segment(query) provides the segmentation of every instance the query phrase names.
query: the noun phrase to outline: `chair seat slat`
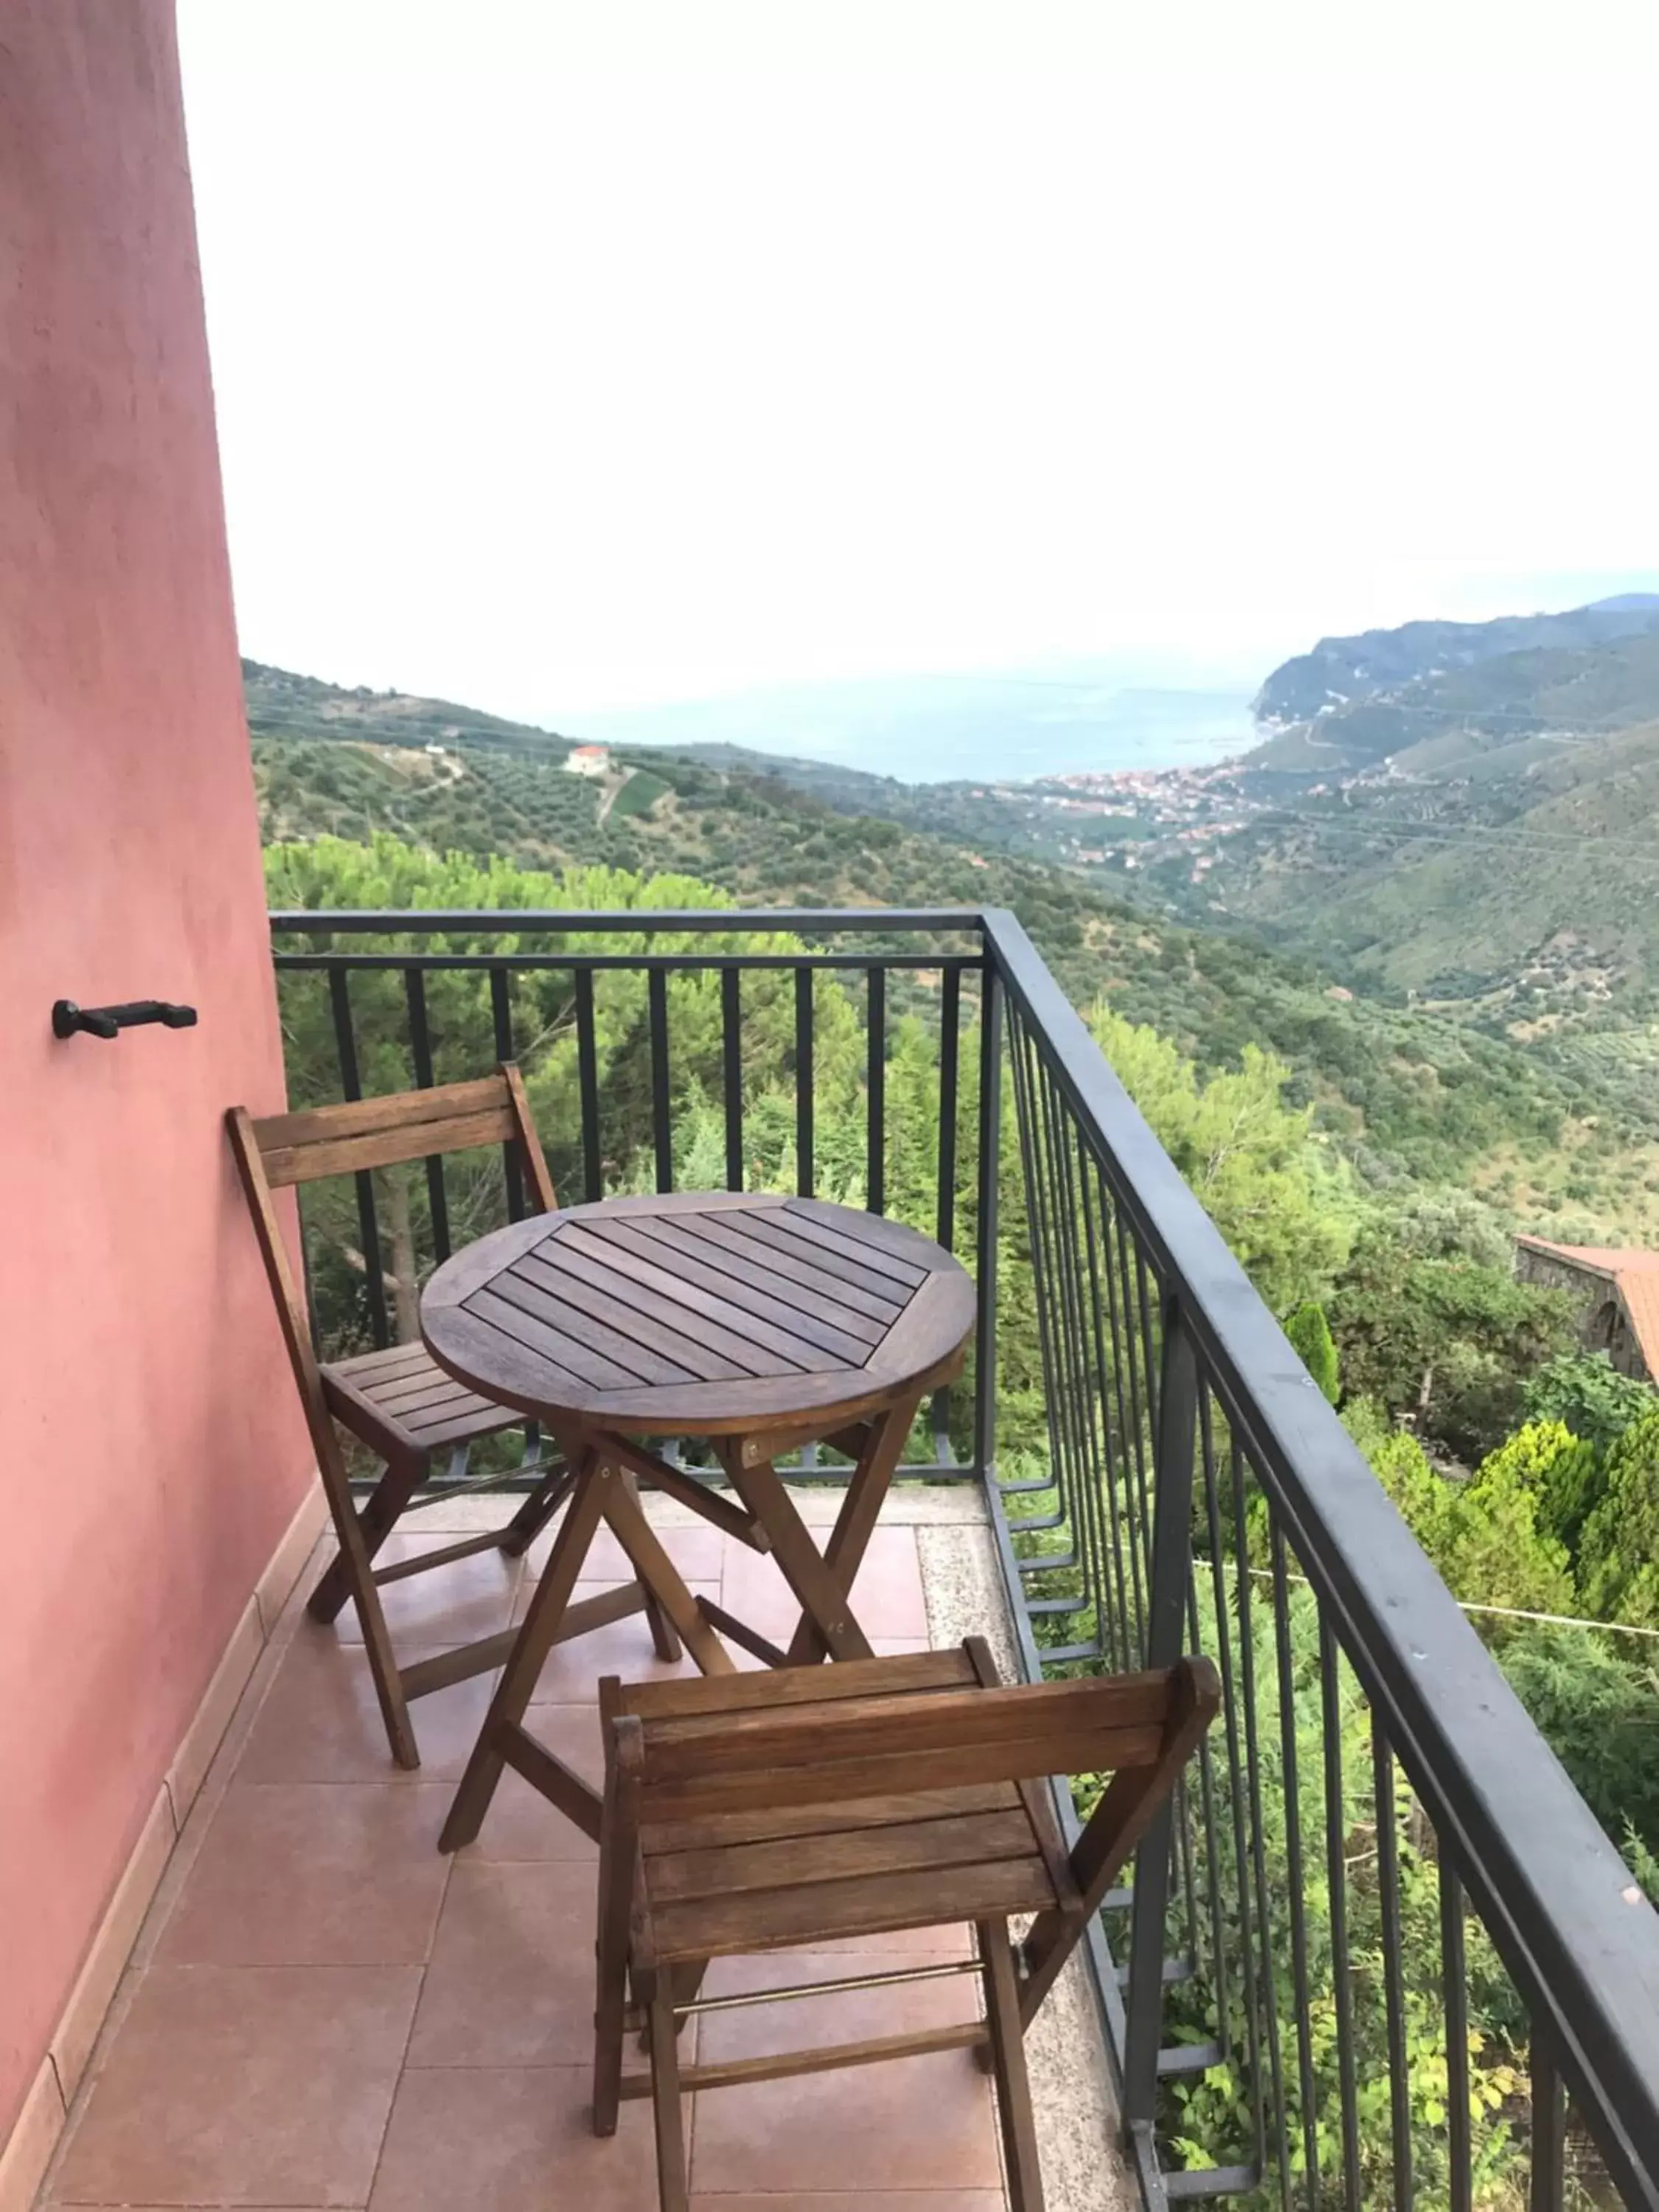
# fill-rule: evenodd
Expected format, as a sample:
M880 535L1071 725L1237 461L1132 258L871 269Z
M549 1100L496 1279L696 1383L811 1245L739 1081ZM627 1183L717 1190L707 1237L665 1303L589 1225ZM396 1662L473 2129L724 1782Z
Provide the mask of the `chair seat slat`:
M811 1944L1040 1910L1054 1900L1042 1860L1031 1856L963 1867L861 1877L679 1903L652 1904L652 1935L659 1960L702 1960L738 1953Z
M1036 1840L1023 1807L1004 1811L917 1820L884 1826L840 1827L817 1838L802 1837L671 1852L654 1857L649 1874L653 1899L665 1903L821 1883L853 1876L870 1877L1037 1856Z

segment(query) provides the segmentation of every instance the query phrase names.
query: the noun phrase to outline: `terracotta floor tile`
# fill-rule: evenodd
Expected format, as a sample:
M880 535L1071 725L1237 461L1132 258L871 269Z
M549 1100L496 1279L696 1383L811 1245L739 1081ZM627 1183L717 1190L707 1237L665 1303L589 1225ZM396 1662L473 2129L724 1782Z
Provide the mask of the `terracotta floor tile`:
M521 1862L595 1862L599 1852L595 1844L512 1769L507 1769L501 1777L477 1840L456 1855L457 1863ZM532 1730L569 1764L597 1781L598 1717L594 1714L586 1730L580 1726L589 1719L576 1707L537 1711ZM550 1729L546 1722L568 1714L572 1726Z
M720 1574L724 1538L721 1532L708 1522L665 1527L653 1523L655 1534L683 1577L689 1581L716 1581ZM600 1581L632 1579L632 1563L608 1526L602 1525L596 1532L583 1566L582 1578ZM526 1584L532 1584L546 1563L559 1523L537 1538L526 1556Z
M1000 2172L990 2087L968 2051L946 2051L874 2065L701 2094L696 2099L691 2179L694 2191L708 2195L874 2190L1000 2190ZM965 1977L930 1984L855 1992L702 2016L699 2057L708 2062L939 2025L975 2015L974 1984ZM831 1977L846 1970L844 1956L791 1954L721 1962L719 1988L755 1989Z
M690 1657L669 1664L656 1657L646 1615L641 1611L552 1648L532 1697L535 1703L586 1703L596 1698L598 1680L604 1674L615 1674L626 1680L666 1679L698 1671ZM579 1583L573 1595L577 1601L625 1587L622 1581L595 1580ZM687 1583L691 1593L718 1602L720 1585L718 1577ZM520 1620L530 1597L526 1589L514 1618Z
M590 1863L498 1863L471 1860L456 1865L449 1885L410 2042L407 2063L413 2068L548 2066L592 2063L594 1994L595 1870Z
M604 1759L600 1721L596 1702L544 1704L533 1699L525 1719L527 1729L581 1778L598 1790L604 1783Z
M523 1563L493 1549L380 1586L382 1607L396 1650L404 1663L431 1649L465 1644L507 1627ZM398 1534L390 1536L376 1557L376 1565L390 1565L442 1547L449 1540L441 1534ZM363 1637L354 1603L347 1602L333 1627L342 1644L361 1644Z
M915 1530L908 1527L878 1527L872 1534L851 1595L855 1617L869 1638L927 1638L928 1626ZM733 1540L726 1540L720 1601L729 1612L775 1640L782 1642L793 1632L800 1610L772 1556L755 1553ZM819 1529L814 1535L822 1545L829 1533Z
M591 2071L584 2066L536 2069L480 2068L407 2073L399 2088L368 2212L653 2212L657 2203L654 2154L647 2104L624 2105L616 2136L595 2138L590 2126Z
M174 1966L154 1968L143 1978L94 2085L54 2184L54 2197L65 2204L356 2206L368 2197L421 1978L416 1967L261 1967Z
M237 1769L240 1780L264 1783L355 1782L413 1784L459 1779L483 1719L495 1684L493 1674L478 1675L413 1701L410 1712L422 1763L419 1770L401 1771L392 1761L365 1654L361 1647L339 1644L332 1633L303 1622L254 1724Z
M385 1784L252 1785L239 1781L227 1792L158 1945L156 1960L164 1964L292 1965L420 1964L428 1955L449 1869L436 1840L452 1793L443 1784L411 1789Z

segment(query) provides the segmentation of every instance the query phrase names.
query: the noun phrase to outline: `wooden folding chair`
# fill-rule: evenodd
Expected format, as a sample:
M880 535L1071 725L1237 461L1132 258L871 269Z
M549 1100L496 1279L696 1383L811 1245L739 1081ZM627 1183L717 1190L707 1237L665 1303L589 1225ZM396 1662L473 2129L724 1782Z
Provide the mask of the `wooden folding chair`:
M551 1465L506 1528L476 1534L376 1571L371 1563L428 1473L434 1452L464 1453L477 1439L523 1422L523 1414L481 1396L445 1375L419 1342L402 1343L334 1363L319 1364L272 1200L274 1189L497 1143L513 1146L530 1200L538 1212L554 1209L556 1196L516 1066L507 1063L486 1078L256 1120L239 1106L226 1119L340 1545L308 1604L315 1620L331 1621L349 1597L355 1603L393 1759L406 1768L420 1763L407 1700L500 1664L514 1639L508 1632L400 1668L393 1651L377 1586L495 1547L513 1556L523 1551L563 1499L569 1479L562 1463ZM384 1471L359 1512L352 1498L336 1422L379 1455Z
M1041 2212L1042 2197L1022 2033L1219 1706L1218 1678L1201 1656L1159 1673L1002 1688L985 1642L970 1638L962 1649L769 1673L599 1687L608 1763L601 1844L594 2130L614 2133L622 2098L653 2097L661 2212L687 2212L680 2094L963 2046L981 2046L994 2077L1012 2212ZM984 2021L723 2063L680 2065L677 2033L691 2014L723 2008L697 1993L713 1958L967 1922L975 1927L975 1959L773 1990L765 2002L965 1971L981 1978ZM1104 1771L1114 1776L1070 1852L1064 1849L1044 1784L1048 1777ZM630 2027L645 2030L650 2077L622 2075L623 2039ZM1009 1914L1036 1915L1023 1942L1012 1940Z

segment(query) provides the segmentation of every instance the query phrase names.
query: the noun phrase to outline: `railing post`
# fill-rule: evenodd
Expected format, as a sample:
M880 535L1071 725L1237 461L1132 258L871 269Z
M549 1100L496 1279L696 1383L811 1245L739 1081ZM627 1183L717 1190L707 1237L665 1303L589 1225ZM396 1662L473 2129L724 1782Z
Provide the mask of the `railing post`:
M1169 1292L1163 1301L1157 1435L1154 1441L1155 1496L1145 1665L1150 1669L1175 1665L1185 1650L1199 1380L1194 1349L1177 1296ZM1122 2106L1127 2133L1150 2144L1155 2113L1175 1803L1171 1795L1148 1827L1137 1850L1129 1948L1129 1982L1125 2025Z
M993 1478L995 1455L996 1299L1000 1176L1002 1036L1002 986L988 943L981 993L978 1182L976 1212L976 1316L975 1349L975 1462L986 1481Z

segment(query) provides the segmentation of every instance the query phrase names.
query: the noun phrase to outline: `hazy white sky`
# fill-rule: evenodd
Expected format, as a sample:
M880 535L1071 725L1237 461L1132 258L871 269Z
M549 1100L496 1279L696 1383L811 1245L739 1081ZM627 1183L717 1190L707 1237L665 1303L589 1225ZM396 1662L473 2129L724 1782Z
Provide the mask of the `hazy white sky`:
M1655 286L1659 13L1652 0L1218 0L1215 6L938 0L179 0L186 98L244 651L332 679L435 692L530 719L787 678L1005 666L1128 650L1250 679L1317 634L1434 612L1475 617L1659 580L1659 314Z

